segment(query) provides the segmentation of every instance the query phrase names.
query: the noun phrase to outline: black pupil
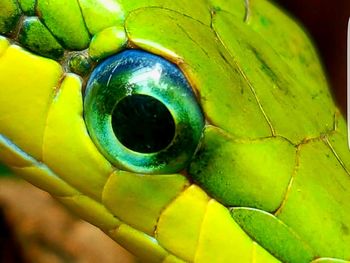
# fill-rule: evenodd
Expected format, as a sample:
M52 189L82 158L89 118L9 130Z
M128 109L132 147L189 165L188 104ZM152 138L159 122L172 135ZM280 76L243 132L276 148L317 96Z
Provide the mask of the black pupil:
M175 124L171 114L165 105L156 99L150 96L137 94L123 98L116 106L112 114L112 126L115 134L119 141L126 147L134 151L142 153L150 153L157 152L167 147L173 139L175 135Z

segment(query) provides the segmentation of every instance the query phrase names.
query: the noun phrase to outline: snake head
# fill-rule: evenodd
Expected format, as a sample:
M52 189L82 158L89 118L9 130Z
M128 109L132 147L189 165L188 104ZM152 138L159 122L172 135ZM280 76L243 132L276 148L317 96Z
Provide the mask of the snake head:
M147 262L343 262L350 259L350 176L350 158L346 143L346 123L334 103L316 53L308 37L297 23L268 1L216 0L207 1L47 0L1 0L0 9L0 160L31 183L45 190L82 218L97 226L120 244Z

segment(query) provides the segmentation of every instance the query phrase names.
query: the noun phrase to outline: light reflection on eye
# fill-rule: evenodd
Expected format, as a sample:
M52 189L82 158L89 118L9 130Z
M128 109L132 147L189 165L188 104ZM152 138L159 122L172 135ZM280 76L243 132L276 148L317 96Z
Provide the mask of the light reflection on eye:
M84 102L84 114L89 133L96 145L109 161L120 168L143 173L172 173L177 172L185 168L191 159L199 143L204 125L204 119L200 107L188 82L177 66L162 58L146 52L137 50L126 50L103 61L94 70L88 82Z

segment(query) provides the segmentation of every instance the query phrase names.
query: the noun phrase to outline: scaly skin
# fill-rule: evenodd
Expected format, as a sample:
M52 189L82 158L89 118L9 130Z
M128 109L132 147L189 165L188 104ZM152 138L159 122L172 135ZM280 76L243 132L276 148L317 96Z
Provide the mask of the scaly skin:
M307 36L294 21L268 1L218 0L173 1L87 0L2 0L0 4L0 138L0 160L28 181L50 193L82 218L97 226L119 243L146 262L306 262L347 262L350 258L350 156L346 141L346 123L332 100L325 77L314 49ZM186 171L177 174L145 175L124 171L113 166L98 150L90 138L83 117L83 93L88 75L100 60L128 48L137 48L159 55L178 65L190 82L205 115L206 123L200 147Z

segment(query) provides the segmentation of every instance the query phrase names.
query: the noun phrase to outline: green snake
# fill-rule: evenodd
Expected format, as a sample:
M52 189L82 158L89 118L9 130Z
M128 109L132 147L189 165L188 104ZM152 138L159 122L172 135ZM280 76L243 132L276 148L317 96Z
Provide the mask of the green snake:
M25 179L48 192L83 219L98 227L113 239L145 262L243 262L261 263L280 262L350 262L350 156L346 141L346 122L333 101L317 54L307 35L297 23L272 3L265 0L147 0L0 0L0 160Z

